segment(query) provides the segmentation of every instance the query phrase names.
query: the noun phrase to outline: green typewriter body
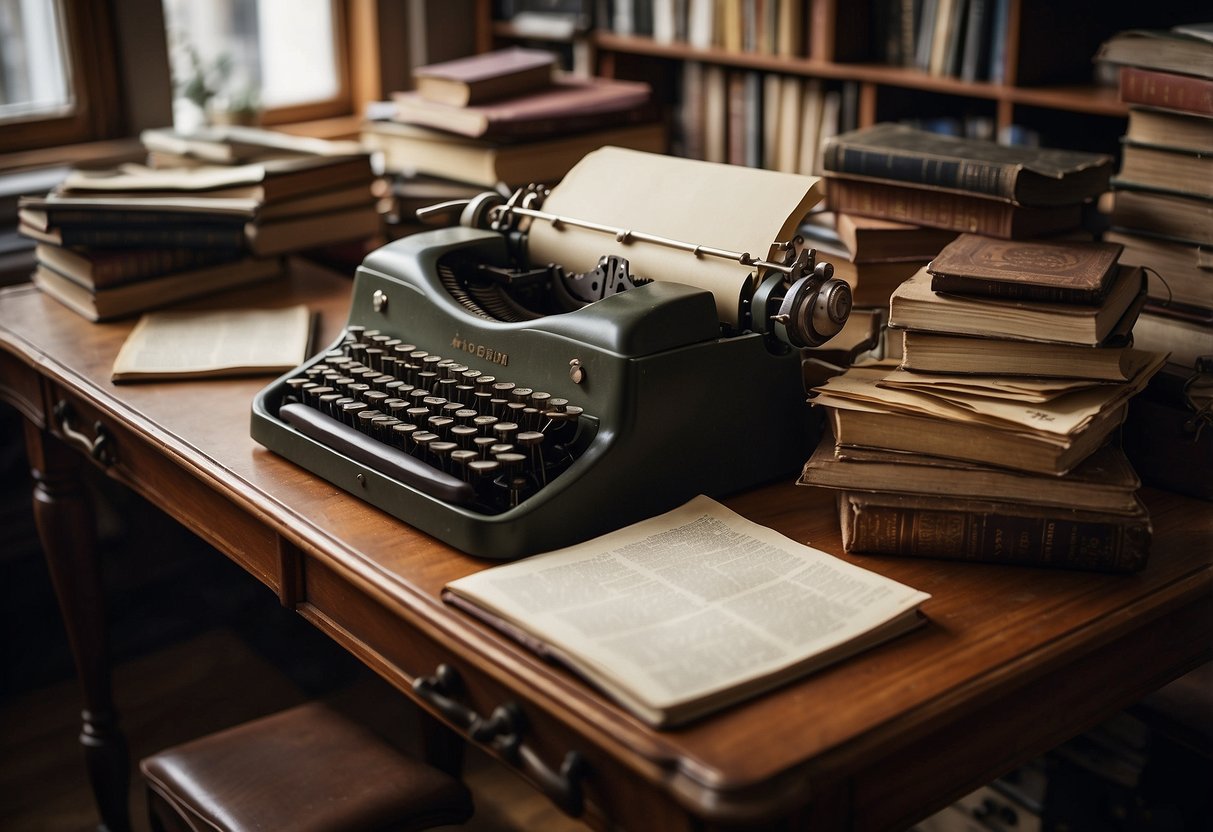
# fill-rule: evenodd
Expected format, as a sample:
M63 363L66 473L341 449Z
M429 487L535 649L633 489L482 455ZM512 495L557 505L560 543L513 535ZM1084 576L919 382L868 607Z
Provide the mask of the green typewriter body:
M382 510L466 552L488 558L511 558L569 545L677 506L697 494L720 496L775 479L795 476L817 441L820 423L811 416L803 387L800 349L775 342L770 333L722 329L711 292L672 282L636 282L611 287L613 263L586 277L601 298L569 310L535 312L537 294L569 294L532 270L518 270L517 236L490 229L456 226L404 237L370 254L356 272L348 324L337 342L258 393L251 409L254 440ZM513 273L508 290L485 288L484 274ZM748 301L775 309L783 300L766 296Z

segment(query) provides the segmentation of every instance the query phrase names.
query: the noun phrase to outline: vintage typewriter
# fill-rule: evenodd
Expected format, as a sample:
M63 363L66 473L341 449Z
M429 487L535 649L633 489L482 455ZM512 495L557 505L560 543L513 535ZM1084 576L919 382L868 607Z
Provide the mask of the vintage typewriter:
M348 324L337 342L256 395L251 432L256 441L408 523L476 556L509 558L568 545L676 506L698 493L719 496L798 471L817 440L801 378L801 350L819 345L840 330L850 310L850 288L793 239L777 247L780 256L771 260L543 211L547 190L532 185L505 198L490 192L461 205L460 224L399 239L370 254L356 272ZM656 246L694 260L723 258L746 267L751 278L727 323L712 291L630 272L628 259L611 253L583 274L528 260L528 232L539 223L591 232L604 243Z

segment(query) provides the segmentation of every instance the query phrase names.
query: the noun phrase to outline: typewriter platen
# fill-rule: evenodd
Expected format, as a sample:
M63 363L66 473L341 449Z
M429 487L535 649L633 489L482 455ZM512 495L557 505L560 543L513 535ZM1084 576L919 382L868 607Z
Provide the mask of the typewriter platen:
M819 345L841 329L850 309L849 287L792 240L771 260L543 212L544 189L531 187L506 200L490 192L463 206L460 225L404 237L370 254L356 273L349 322L338 342L259 392L253 404L252 435L258 442L372 504L468 553L491 558L510 558L571 544L674 507L698 493L719 496L798 471L818 438L801 380L801 349ZM559 266L527 262L528 228L534 223L577 225L614 238L682 251L687 258L731 258L751 267L755 278L733 322L722 324L716 297L704 289L630 273L628 260L609 254L590 272L572 275Z

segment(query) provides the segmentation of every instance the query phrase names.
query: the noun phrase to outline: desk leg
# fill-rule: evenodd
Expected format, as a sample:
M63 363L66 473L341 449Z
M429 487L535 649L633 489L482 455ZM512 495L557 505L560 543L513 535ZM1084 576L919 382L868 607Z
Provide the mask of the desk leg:
M34 483L33 496L35 519L81 683L83 698L81 745L104 831L123 832L130 829L128 801L130 764L126 741L120 730L113 702L105 625L104 597L95 549L93 510L81 479L82 460L79 454L27 421L26 440Z

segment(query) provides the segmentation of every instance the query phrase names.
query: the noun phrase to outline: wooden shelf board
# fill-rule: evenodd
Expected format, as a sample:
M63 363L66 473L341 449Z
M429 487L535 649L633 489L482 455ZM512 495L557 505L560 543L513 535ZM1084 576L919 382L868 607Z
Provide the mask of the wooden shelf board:
M792 58L781 56L716 49L699 49L683 43L661 43L645 37L625 36L601 31L593 33L592 42L600 51L649 56L678 60L690 60L740 68L803 75L828 79L847 80L935 92L954 96L1030 105L1101 115L1124 116L1128 109L1118 100L1115 89L1094 86L1020 87L982 82L970 82L951 77L933 76L916 69L879 64L830 62L809 58Z

